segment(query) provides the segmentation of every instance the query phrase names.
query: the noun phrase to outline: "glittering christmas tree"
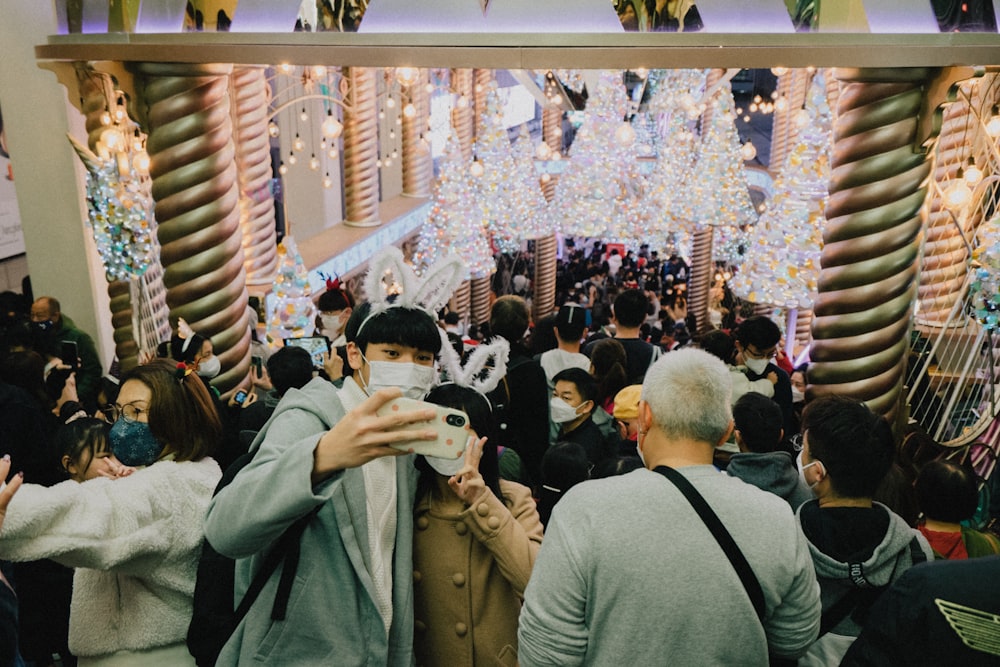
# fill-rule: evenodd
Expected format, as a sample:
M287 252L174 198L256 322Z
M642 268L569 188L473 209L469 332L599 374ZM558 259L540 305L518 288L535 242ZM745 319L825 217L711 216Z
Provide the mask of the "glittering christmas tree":
M585 119L577 133L571 151L571 161L560 178L554 203L562 232L575 236L622 240L635 243L644 226L645 203L640 201L644 196L644 182L638 171L634 142L635 132L623 119L628 106L626 93L619 71L602 71L597 88L588 100Z
M273 293L275 297L273 311L269 320L267 336L270 344L279 345L278 340L308 336L314 332L316 309L311 297L311 290L308 280L308 271L292 237L286 235L277 248L279 261L278 273L273 284Z
M728 225L738 227L755 224L757 215L749 195L739 137L735 125L734 104L730 85L726 83L711 97L707 123L707 127L703 127L698 159L690 181L690 213L687 217L700 225Z
M702 112L698 102L704 91L706 76L704 70L668 70L654 77L657 82L649 103L649 113L657 117L656 141L663 147L657 153L657 159L649 179L649 195L653 209L647 231L648 242L656 248L676 244L676 235L689 236L693 228L692 213L694 206L690 185L698 154L699 141L695 125Z
M774 195L754 229L741 270L730 284L734 292L749 301L790 309L810 309L816 296L822 245L822 234L830 175L830 154L832 142L832 118L822 75L818 73L811 82L800 123L804 123L775 181Z
M551 207L545 199L535 165L536 147L532 144L526 123L522 126L520 135L514 146L514 156L519 195L523 200L526 213L523 228L518 232L521 238L527 240L538 239L555 233L555 226Z
M428 268L451 251L460 256L465 262L471 278L482 278L491 275L496 269L487 234L482 222L482 215L475 200L476 194L471 180L469 165L463 161L457 134L452 130L445 148L445 153L434 189L432 205L427 218L420 231L415 259L418 272Z

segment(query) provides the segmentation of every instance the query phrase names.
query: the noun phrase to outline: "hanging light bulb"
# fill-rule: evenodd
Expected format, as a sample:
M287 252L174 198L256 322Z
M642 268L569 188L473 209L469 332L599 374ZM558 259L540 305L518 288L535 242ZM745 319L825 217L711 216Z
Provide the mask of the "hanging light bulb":
M280 134L280 128L275 122L271 121L268 124L268 132L271 138L277 138Z
M966 167L964 171L964 179L967 185L971 188L973 188L981 182L984 176L982 171L975 164L974 158L970 156Z
M293 66L288 63L283 63L279 65L280 71L285 74L289 74L293 71Z
M746 161L753 160L757 154L757 150L752 141L748 140L747 142L743 144L740 150L742 158Z
M636 136L635 130L631 126L629 123L623 123L615 130L615 138L618 143L623 146L630 146L634 143Z
M972 195L972 191L966 183L961 168L957 177L951 181L944 191L944 203L947 208L952 209L961 208L967 204L971 199Z
M758 108L758 103L754 102L748 106L748 111L751 113L757 112Z
M124 138L121 133L116 129L111 128L101 133L100 139L109 151L118 151L124 149Z
M481 162L475 160L470 167L469 171L472 176L478 178L482 176L484 172L484 168Z
M384 161L384 165L387 169L388 168L392 166L393 162L391 158L386 158Z
M338 151L336 147L331 147L329 151L328 152L328 157L332 159L337 159L338 155Z
M469 103L468 97L464 95L460 95L456 102L456 108L464 108L468 107Z
M782 112L786 110L788 105L787 99L783 95L774 102L774 107L777 111Z
M289 153L288 163L291 165L295 165L297 162L297 157L294 152Z
M320 150L323 151L327 149L328 143L327 145L327 141L325 138L321 140L320 145Z
M800 129L804 127L809 124L810 120L809 114L807 110L803 108L796 111L793 117L793 123L795 127Z
M322 181L322 186L326 189L332 188L333 183L332 179L327 172Z
M418 82L420 73L419 69L410 67L403 67L397 68L395 72L397 81L404 86L411 86Z
M303 106L299 116L301 121L303 122L307 122L309 118L309 116L307 112L305 107Z
M427 83L425 87L426 92L429 94L433 93L435 89L435 87L433 83Z
M112 119L111 115L108 111L104 111L100 116L99 120L100 120L101 125L106 126L110 125L112 123Z
M986 126L986 133L992 138L1000 137L1000 107L997 105L993 105L991 112L991 117Z
M283 175L287 174L288 168L284 163L285 162L280 162L278 170L279 174Z
M293 149L296 151L303 151L305 146L304 142L301 138L297 132L295 138L293 142Z
M535 155L537 159L542 160L548 160L552 154L552 150L550 146L543 142L538 145L535 151Z
M396 107L396 103L394 98L390 96L386 100L385 104L386 108L392 109Z
M321 131L324 137L331 139L337 139L342 134L343 126L332 113L332 110L328 110L326 119L324 121L321 126Z
M318 158L313 154L310 159L309 164L309 168L314 171L318 170L320 166L320 162Z
M132 147L133 152L139 152L144 151L145 147L143 139L139 129L137 128L133 132Z
M144 176L149 174L150 162L150 156L144 151L135 153L132 163L133 168L139 173Z
M411 103L409 103L404 106L403 111L403 115L407 118L414 118L416 115L416 107Z
M788 68L784 67L771 67L771 72L777 77L783 76L788 73Z
M540 177L540 182L543 184L547 183L551 181L551 175L548 173L543 173Z
M312 73L313 77L318 79L326 76L327 72L327 68L321 65L317 65L312 67Z

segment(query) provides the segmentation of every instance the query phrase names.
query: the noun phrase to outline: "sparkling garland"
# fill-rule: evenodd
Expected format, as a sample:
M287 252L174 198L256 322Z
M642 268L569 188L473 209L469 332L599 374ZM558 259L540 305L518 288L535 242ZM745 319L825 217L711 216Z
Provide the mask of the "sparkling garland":
M519 231L519 237L526 240L542 238L555 232L555 223L551 207L544 197L535 165L536 147L532 144L526 123L522 128L518 140L514 146L515 176L518 182L517 188L523 201L526 212L522 227Z
M93 157L93 163L88 165L87 186L88 221L109 282L141 277L159 257L155 239L155 224L152 219L152 203L149 180L139 174L127 159L101 158Z
M739 273L731 284L734 293L752 302L788 308L810 309L815 299L819 277L823 227L830 175L830 153L832 145L832 113L826 97L825 83L821 74L817 74L812 81L799 122L804 123L775 181L775 194L755 227L745 260Z
M309 336L313 333L315 325L316 308L311 298L311 288L308 281L308 271L292 236L285 236L277 248L279 265L278 272L273 284L273 293L275 297L274 309L270 317L267 336L272 345L285 338Z
M1000 216L980 225L976 235L976 246L972 256L974 263L970 288L970 298L976 319L991 333L1000 329Z

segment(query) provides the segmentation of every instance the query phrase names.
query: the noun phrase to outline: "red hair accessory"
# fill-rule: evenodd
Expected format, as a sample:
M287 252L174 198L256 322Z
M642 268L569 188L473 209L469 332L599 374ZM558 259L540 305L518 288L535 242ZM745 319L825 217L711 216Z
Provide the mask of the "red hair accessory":
M341 289L341 282L338 276L332 278L328 275L324 273L320 272L320 276L324 278L327 290L334 291Z
M175 377L178 381L182 381L190 371L187 366L184 362L178 362L174 373Z

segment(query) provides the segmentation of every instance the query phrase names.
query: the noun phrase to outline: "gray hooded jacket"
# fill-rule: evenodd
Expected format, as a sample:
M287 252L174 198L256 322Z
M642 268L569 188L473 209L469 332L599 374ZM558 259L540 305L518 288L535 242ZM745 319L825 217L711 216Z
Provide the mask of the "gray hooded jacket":
M739 453L732 456L726 468L727 474L785 499L794 511L805 502L814 498L812 491L799 475L793 457L785 451L763 453Z

